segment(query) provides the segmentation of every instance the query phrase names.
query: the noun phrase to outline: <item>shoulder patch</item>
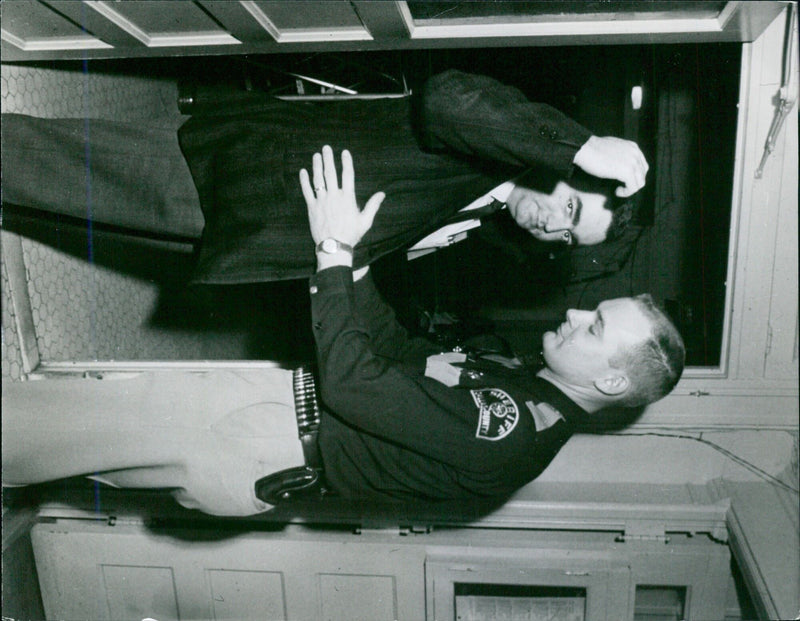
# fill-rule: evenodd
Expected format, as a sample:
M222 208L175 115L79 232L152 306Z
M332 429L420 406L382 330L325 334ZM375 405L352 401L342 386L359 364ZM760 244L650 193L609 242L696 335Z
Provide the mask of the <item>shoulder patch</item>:
M494 441L501 440L509 434L517 425L519 418L519 408L513 399L504 391L498 388L484 388L482 389L474 389L470 391L474 401L479 411L479 419L476 434L476 438Z

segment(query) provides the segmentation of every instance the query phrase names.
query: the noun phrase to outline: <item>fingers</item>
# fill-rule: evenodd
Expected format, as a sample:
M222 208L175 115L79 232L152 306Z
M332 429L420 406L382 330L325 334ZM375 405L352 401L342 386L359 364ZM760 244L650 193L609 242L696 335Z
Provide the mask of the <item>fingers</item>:
M354 193L354 172L352 156L348 150L343 150L341 155L342 167L342 190L346 193Z
M626 180L625 187L617 189L617 195L624 197L630 196L643 188L646 182L646 176L649 166L644 155L637 144L631 141L627 141L631 154L632 163L631 164L631 171L628 179Z
M328 191L338 189L338 181L334 157L333 151L330 146L325 145L322 150L322 156L324 177Z
M307 207L311 205L315 199L313 188L312 188L308 173L306 169L301 169L299 174L300 182L302 193L307 204Z
M649 166L643 154L636 143L629 141L622 141L620 144L624 145L625 149L620 155L625 157L620 157L620 162L625 162L625 166L620 166L618 174L618 180L623 184L615 189L615 194L619 197L630 197L644 187L646 180L646 176Z
M615 191L616 195L620 197L630 197L644 187L646 172L639 168L638 168L629 174L626 179L621 179L623 185L618 187Z
M376 214L386 196L384 192L379 192L370 197L361 213L362 220L365 226L365 230L371 228L373 222Z
M311 236L317 242L323 239L330 237L355 247L372 226L375 217L385 197L384 192L379 192L370 197L363 209L359 209L354 189L355 181L353 158L349 151L343 150L341 154L342 184L339 190L334 151L327 145L313 155L311 177L305 168L298 173L303 196L307 204Z
M313 181L314 191L318 194L322 191L324 192L326 187L325 180L323 173L323 161L322 157L319 153L315 153L312 158L313 172Z
M574 163L586 172L599 178L612 179L619 181L621 185L615 192L619 197L628 197L639 191L645 185L647 172L649 168L646 159L637 144L632 141L615 137L603 137L591 136L575 155Z
M631 189L629 186L625 185L626 186L618 186L615 191L615 196L622 198L626 198L632 195L636 190Z
M623 185L618 186L615 191L616 196L624 198L632 195L644 186L638 183L633 177L629 176L625 179L619 179L622 181Z
M300 173L301 188L307 201L315 199L314 194L319 195L320 191L324 192L338 189L338 180L333 150L326 144L322 149L322 153L314 153L313 158L313 188L308 178L308 174L303 168ZM342 191L354 195L354 169L352 155L348 150L343 150L341 155L342 165ZM310 196L306 194L307 189L313 191Z

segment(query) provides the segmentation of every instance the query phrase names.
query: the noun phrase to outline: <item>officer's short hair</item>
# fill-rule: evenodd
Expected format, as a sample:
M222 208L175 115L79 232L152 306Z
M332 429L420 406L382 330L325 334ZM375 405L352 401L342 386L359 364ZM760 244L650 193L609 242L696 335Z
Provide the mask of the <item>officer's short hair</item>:
M610 365L614 368L625 370L630 382L629 390L625 393L618 404L625 407L633 407L642 406L656 401L667 395L674 387L680 378L685 364L685 346L679 332L664 312L654 302L650 294L643 294L632 298L645 316L650 320L652 331L650 337L636 345L622 349L609 359Z

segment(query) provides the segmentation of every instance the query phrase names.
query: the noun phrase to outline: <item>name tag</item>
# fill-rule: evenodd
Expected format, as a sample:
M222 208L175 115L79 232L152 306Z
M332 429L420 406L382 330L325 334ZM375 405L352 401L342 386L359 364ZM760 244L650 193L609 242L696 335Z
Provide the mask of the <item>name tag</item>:
M447 352L440 354L432 355L428 357L426 363L425 376L436 380L448 387L458 386L462 370L462 367L453 366L454 363L462 363L466 361L466 354L459 352Z

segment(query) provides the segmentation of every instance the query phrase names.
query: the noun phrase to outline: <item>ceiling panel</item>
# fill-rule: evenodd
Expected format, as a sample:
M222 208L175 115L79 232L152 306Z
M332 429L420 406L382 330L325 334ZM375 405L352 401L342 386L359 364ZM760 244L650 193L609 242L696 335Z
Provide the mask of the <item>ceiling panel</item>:
M170 2L146 0L119 2L87 1L82 3L104 17L118 27L141 42L148 47L168 47L234 44L240 43L222 28L212 19L195 2Z
M478 47L753 41L786 6L786 2L683 2L648 0L633 2L422 2L346 0L261 1L245 0L125 0L109 1L87 0L2 0L2 56L4 61L177 55L238 54Z
M10 42L17 49L31 52L58 49L87 49L110 48L110 45L83 31L80 25L68 19L44 5L33 0L21 0L12 2L3 2L0 6L2 13L2 38L4 42ZM2 58L6 59L5 52Z
M278 30L297 29L324 29L333 27L340 28L363 28L360 19L349 2L341 0L323 2L296 2L274 1L260 1L254 2L271 20Z
M216 30L224 32L214 21L193 2L175 1L170 2L147 0L128 1L119 2L86 2L86 4L96 9L103 7L127 19L145 32L152 33L189 33L195 31L211 31Z
M285 44L295 43L372 40L371 36L365 28L349 2L337 1L311 1L290 3L273 1L269 2L243 1L239 3L278 43Z

